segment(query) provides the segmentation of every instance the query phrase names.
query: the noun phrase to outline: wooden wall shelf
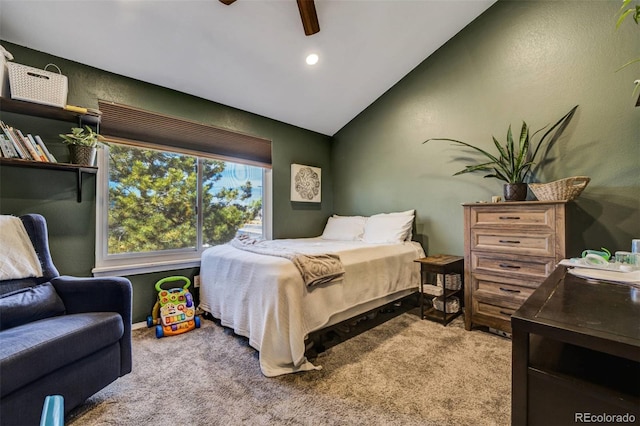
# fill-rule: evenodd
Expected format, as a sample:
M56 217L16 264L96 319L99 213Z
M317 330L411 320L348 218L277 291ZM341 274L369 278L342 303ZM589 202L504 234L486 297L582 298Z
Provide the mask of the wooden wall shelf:
M99 126L101 119L101 115L85 114L66 110L62 108L45 105L29 102L0 97L0 111L51 119L69 122L76 123L80 126L87 124L88 125ZM0 158L0 165L4 166L36 168L43 169L67 171L76 173L77 187L77 201L82 202L82 181L83 173L92 174L97 174L97 167L83 166L74 164L45 162L12 158Z
M63 163L42 162L29 160L10 158L0 158L0 165L3 166L24 167L33 168L55 170L68 171L76 173L77 189L77 201L82 202L82 173L92 174L96 174L98 170L97 167Z
M95 126L100 124L101 119L100 115L84 114L66 110L62 108L6 98L2 97L0 100L0 110L7 112L15 113L70 122L78 123L81 125L86 124Z

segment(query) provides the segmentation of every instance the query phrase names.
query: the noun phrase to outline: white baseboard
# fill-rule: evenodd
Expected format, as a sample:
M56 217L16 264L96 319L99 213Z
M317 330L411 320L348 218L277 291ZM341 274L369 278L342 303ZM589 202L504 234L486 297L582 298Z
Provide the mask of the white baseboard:
M133 323L132 326L132 330L134 330L142 328L147 328L147 325L146 320L145 322L141 322Z

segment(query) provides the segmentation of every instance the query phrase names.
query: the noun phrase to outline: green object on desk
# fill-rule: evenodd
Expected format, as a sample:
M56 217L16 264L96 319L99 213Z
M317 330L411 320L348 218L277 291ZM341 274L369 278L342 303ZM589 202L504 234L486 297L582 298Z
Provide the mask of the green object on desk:
M600 249L603 251L591 250L585 250L581 253L583 258L587 257L587 255L591 254L599 256L603 258L604 260L609 261L611 257L611 255L610 251L603 247Z

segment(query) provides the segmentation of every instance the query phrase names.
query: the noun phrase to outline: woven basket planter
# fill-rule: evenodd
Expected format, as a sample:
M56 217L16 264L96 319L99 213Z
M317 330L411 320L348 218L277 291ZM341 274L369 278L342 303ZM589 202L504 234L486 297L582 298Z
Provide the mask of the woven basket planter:
M95 161L96 155L96 147L93 147L81 145L69 145L70 159L71 163L79 165L89 166L93 166Z
M543 184L539 183L530 183L529 188L539 201L568 201L573 200L578 197L585 188L591 179L585 176L575 176Z

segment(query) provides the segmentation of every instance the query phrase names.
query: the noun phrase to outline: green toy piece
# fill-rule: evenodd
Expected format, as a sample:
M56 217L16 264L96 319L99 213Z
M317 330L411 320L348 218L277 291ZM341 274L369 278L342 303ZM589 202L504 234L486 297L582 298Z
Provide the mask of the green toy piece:
M609 261L611 257L611 252L605 248L601 246L601 251L593 250L585 250L581 253L583 258L587 256L589 254L596 255L602 257L604 260Z

